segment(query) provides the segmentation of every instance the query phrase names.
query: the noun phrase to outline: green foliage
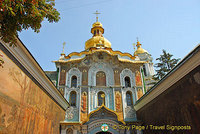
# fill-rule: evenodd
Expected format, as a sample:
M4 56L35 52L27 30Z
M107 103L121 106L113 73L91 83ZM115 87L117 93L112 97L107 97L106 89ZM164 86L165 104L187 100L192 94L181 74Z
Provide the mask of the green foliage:
M39 31L41 27L41 23L44 19L45 18L50 22L56 22L60 19L59 15L60 15L58 11L54 8L55 4L54 0L2 0L4 1L0 1L0 34L2 37L3 41L10 44L10 46L15 45L16 41L16 36L18 36L18 31L20 32L24 29L32 28L35 32L39 32Z
M158 58L155 60L160 61L153 66L156 68L156 74L153 76L154 80L159 80L163 78L164 76L165 75L177 64L180 59L181 58L177 59L173 58L172 59L173 55L166 52L166 50L162 50L163 54Z

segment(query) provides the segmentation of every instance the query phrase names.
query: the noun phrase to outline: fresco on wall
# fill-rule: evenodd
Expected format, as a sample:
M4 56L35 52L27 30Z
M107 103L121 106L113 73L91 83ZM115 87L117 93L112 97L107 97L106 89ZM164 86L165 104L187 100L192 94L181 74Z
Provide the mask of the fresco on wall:
M135 77L136 81L136 86L142 86L142 82L140 73L137 69Z
M4 64L4 68L0 68L0 126L0 134L45 134L59 134L59 122L64 120L65 113L63 109L60 108L50 97L46 95L44 91L37 86L31 79L12 62L0 49L0 54L3 55L5 63Z
M60 78L59 85L65 85L66 81L66 72L63 68L60 73Z
M142 89L140 87L137 92L137 96L139 100L143 95Z
M87 121L87 115L88 117L87 108L87 93L85 92L83 92L81 96L81 120L82 122Z
M119 91L115 91L115 108L120 120L123 120L123 116L122 105L122 97L120 92Z
M115 85L120 85L120 77L119 70L117 68L114 72L114 75Z
M88 77L87 79L87 70L85 69L83 69L82 78L82 83L83 85L87 85L88 84L87 81Z

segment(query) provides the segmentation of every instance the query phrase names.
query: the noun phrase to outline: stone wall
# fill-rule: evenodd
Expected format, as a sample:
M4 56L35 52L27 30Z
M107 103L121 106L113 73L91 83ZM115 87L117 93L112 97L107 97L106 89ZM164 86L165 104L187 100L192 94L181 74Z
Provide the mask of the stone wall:
M196 134L200 132L200 66L198 66L185 76L168 89L146 105L139 110L137 111L137 115L138 119L142 121L144 126L145 125L151 125L160 126L165 125L165 130L161 130L149 129L144 131L144 134L152 134L177 133L192 134L190 133ZM170 127L167 128L167 125L176 126L190 126L192 130L171 130L174 128Z
M65 116L65 111L53 97L47 93L46 89L38 83L30 73L5 49L1 43L0 48L1 48L0 53L4 62L3 67L0 68L0 134L48 134L59 134L60 128L60 121L63 121ZM16 48L17 49L20 47ZM31 63L26 63L29 64Z

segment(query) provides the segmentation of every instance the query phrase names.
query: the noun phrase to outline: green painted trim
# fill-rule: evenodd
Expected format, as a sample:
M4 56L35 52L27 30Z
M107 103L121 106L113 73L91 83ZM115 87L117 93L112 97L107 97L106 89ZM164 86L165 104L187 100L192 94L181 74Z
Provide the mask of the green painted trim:
M142 68L141 69L142 76L143 82L144 91L146 94L146 89L144 77L144 72Z

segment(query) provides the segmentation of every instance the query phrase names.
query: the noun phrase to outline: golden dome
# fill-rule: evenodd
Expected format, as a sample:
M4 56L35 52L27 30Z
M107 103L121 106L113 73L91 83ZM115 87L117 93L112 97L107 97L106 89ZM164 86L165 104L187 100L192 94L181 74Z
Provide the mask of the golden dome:
M142 48L140 43L141 42L137 41L137 46L136 44L137 48L138 49L134 52L134 56L135 55L143 53L149 53L144 49Z
M95 36L91 38L92 39L87 40L85 44L85 48L86 50L92 47L97 47L102 45L104 47L111 48L111 43L105 38L101 36Z
M103 36L104 31L103 26L100 22L96 21L98 22L96 22L92 25L91 32L93 35L93 37L85 42L85 48L86 50L93 47L104 47L111 48L111 43L105 38Z
M92 27L94 28L95 27L103 27L103 26L100 22L97 22L93 23Z
M140 53L146 53L144 52L149 53L147 51L140 47L134 52L134 55L136 55Z

